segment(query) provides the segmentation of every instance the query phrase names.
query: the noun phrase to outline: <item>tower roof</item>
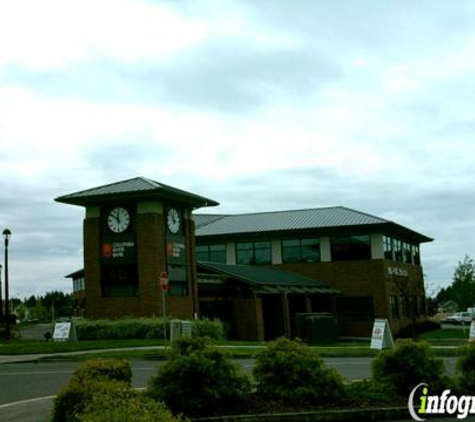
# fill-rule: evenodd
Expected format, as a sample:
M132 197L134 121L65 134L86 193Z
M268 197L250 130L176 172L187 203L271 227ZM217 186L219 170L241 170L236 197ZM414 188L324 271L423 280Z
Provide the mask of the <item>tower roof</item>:
M211 199L182 190L144 177L137 177L129 179L61 196L55 199L55 201L68 204L84 206L91 205L97 205L115 200L145 199L143 198L157 199L171 201L188 204L196 208L207 206L215 206L220 204Z

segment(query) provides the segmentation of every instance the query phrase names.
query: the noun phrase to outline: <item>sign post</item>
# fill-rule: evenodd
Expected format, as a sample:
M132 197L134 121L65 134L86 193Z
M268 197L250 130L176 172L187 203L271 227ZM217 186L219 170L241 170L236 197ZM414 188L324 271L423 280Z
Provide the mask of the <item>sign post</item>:
M390 348L394 346L394 341L390 329L389 324L387 319L375 319L372 332L372 335L370 349L378 349L380 350L384 348Z
M167 293L169 289L169 278L167 272L163 271L160 273L160 277L159 280L162 293L162 305L164 324L164 338L166 341L167 337L167 325L166 321L167 315L166 303Z

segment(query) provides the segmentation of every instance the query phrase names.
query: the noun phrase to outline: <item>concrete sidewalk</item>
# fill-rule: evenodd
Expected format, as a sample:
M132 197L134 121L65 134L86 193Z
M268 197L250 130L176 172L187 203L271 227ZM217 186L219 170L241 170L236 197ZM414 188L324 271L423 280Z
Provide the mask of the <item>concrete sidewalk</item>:
M44 397L27 400L24 401L0 405L0 421L5 422L49 422L51 419L51 414L53 407L53 402L54 396L47 396L49 397Z

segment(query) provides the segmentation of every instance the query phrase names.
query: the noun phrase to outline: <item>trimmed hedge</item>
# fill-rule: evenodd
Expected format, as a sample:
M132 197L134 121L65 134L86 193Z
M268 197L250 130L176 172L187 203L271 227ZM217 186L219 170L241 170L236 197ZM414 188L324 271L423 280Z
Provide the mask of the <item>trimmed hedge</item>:
M471 343L465 347L463 355L458 359L456 365L457 381L459 385L463 390L468 391L472 393L475 392L475 343Z
M191 416L197 416L217 414L234 409L238 410L244 396L250 392L251 385L247 376L241 373L241 368L230 360L225 352L216 348L207 346L207 341L203 338L195 339L181 339L174 342L167 362L158 369L157 375L150 379L148 389L149 395L163 402L175 413L181 413Z
M292 341L285 338L280 338L270 344L262 351L258 353L253 371L254 378L257 384L257 393L266 398L279 401L287 405L316 404L326 401L335 401L341 398L344 393L342 378L333 368L326 368L322 359L318 356L306 345L298 339Z
M88 361L79 367L73 375L67 387L60 392L55 399L51 422L150 422L154 421L173 422L184 422L184 419L175 417L164 405L143 394L136 392L131 385L131 369L129 363L123 360L106 359Z
M410 340L398 340L394 348L381 351L375 358L372 363L372 376L374 381L398 395L405 396L416 386L420 383L424 382L428 384L435 390L440 390L446 382L445 373L445 366L443 361L432 354L427 343L423 342L417 342Z
M100 319L96 320L80 319L76 320L76 329L79 340L106 340L129 339L164 339L164 323L169 324L169 321L162 318L122 318L120 319ZM192 320L192 337L209 337L216 340L220 340L224 338L224 328L222 323L219 319L210 320L205 318L200 320ZM170 333L169 327L166 333Z

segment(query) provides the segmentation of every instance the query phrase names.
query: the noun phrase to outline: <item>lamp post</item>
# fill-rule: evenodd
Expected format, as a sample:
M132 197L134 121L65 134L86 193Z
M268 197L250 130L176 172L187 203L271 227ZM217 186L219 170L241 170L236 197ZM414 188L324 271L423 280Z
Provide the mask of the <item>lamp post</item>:
M5 313L6 317L5 332L6 338L9 339L10 337L10 315L9 296L8 273L8 252L9 240L11 236L11 232L8 228L3 231L4 242L5 248Z
M3 322L3 308L2 293L2 289L1 274L2 266L0 263L0 324L4 323Z
M2 266L0 263L0 324L3 324L3 308L2 291L2 287L1 274Z

